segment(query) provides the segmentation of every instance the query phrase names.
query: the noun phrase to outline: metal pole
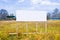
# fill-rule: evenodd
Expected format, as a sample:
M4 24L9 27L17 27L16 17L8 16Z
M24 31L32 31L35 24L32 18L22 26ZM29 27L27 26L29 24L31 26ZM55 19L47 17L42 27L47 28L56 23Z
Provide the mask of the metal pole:
M47 33L47 20L45 23L45 33Z
M38 33L38 23L36 23L36 33Z
M28 33L28 24L26 22L26 33Z
M47 30L48 26L47 25L47 20L45 23L45 35L46 33L47 35ZM46 40L46 35L45 36L45 40Z
M16 28L17 37L18 39L18 27L19 27L17 23Z

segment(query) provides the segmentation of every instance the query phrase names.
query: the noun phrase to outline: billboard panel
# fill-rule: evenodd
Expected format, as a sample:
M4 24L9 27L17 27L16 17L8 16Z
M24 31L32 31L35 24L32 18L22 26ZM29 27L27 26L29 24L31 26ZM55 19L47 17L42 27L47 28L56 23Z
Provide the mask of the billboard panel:
M40 11L32 10L34 11L30 10L17 10L16 13L16 21L47 21L47 12L45 11Z

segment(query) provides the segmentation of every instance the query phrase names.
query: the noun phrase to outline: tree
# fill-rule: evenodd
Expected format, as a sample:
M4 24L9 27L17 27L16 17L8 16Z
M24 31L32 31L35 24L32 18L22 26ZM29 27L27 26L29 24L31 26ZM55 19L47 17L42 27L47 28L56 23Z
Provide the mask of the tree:
M57 9L56 7L54 10L54 13L58 13L59 11L58 7Z
M14 16L13 12L11 15L10 13L10 16Z
M59 10L58 8L57 8L55 8L53 13L52 18L57 19L60 17L59 13L60 15Z
M6 19L8 15L8 11L4 9L1 9L0 12L0 20L6 20Z
M51 14L49 13L47 13L47 19L48 21L51 17Z

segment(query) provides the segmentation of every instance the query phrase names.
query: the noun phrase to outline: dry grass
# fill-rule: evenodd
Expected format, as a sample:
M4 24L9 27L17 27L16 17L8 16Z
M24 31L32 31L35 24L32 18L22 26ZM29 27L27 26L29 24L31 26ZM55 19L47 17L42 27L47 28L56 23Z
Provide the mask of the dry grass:
M0 36L1 40L60 40L60 20L54 20L56 21L50 20L48 22L47 20L48 27L47 29L47 33L44 33L45 31L44 23L46 22L22 22L10 21L0 21ZM30 33L34 32L32 33L36 32L36 23L38 23L38 32L40 33L41 32L43 34L21 34L26 32L26 23L28 24L28 33ZM18 34L16 35L11 35L8 33L15 33L18 32ZM16 30L18 26L18 30L16 32Z

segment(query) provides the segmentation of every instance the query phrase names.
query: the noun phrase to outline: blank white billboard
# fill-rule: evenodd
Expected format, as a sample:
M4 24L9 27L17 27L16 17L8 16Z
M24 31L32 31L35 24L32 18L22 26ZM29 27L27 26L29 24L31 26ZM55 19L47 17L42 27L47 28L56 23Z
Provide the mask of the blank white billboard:
M45 11L38 11L32 10L34 11L30 10L17 10L16 13L16 21L47 21L47 12Z

